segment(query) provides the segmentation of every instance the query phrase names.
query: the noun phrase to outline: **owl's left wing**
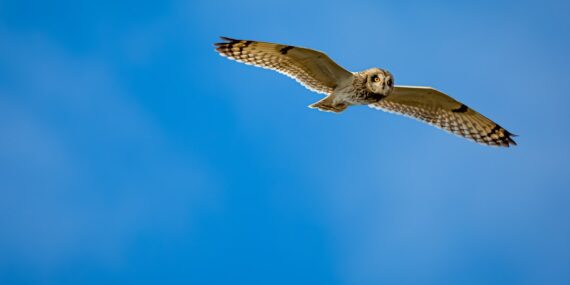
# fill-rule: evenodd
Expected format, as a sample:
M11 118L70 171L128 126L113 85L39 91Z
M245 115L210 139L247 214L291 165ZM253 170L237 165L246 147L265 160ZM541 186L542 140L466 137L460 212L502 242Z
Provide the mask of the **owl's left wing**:
M439 91L429 87L405 86L396 86L390 95L378 102L370 105L370 107L407 116L424 122L452 133L479 143L488 145L509 147L516 144L512 138L512 134L497 124L476 111L457 101L451 97Z
M246 40L240 40L222 37L225 42L215 44L217 52L226 57L243 63L274 70L290 77L294 79L312 91L325 94L330 94L340 82L352 76L352 73L344 69L322 52L306 48L272 43Z

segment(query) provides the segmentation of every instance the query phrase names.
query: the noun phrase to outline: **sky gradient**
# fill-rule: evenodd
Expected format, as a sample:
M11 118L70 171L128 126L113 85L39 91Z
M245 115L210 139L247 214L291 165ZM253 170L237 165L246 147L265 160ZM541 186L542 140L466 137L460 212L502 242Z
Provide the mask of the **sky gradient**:
M0 174L0 284L358 284L570 284L570 117L568 113L570 82L570 22L568 1L324 1L113 1L0 1ZM488 116L516 135L517 147L506 149L481 146L410 119L356 106L339 115L320 112L305 107L322 98L280 74L227 60L214 53L213 44L222 36L306 46L327 52L337 62L353 72L376 66L392 71L396 84L434 86Z

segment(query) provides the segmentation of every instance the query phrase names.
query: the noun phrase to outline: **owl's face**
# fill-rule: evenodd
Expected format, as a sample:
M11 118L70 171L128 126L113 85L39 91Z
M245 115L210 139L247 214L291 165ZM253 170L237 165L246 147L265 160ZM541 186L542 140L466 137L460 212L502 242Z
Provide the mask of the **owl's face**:
M369 91L387 96L392 92L394 84L393 76L390 72L378 68L374 68L367 71L367 81L366 85Z

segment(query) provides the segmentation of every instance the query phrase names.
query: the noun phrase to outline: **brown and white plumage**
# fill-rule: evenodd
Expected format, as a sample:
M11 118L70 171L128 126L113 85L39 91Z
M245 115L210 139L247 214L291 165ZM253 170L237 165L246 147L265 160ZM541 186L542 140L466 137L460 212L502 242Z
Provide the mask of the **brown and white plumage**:
M385 111L411 117L460 136L470 139L479 143L496 146L503 146L516 145L515 141L511 138L512 134L500 126L476 111L457 101L445 94L430 87L396 86L390 96L376 103L370 104L371 107Z
M216 49L221 55L240 62L253 65L264 68L271 69L291 77L312 91L325 94L331 94L338 82L351 77L352 73L346 70L334 62L324 53L310 49L270 43L254 41L239 40L223 37L221 38L227 42L220 43L216 43Z
M352 105L365 105L385 111L411 117L473 141L492 146L505 146L516 145L511 133L481 114L441 92L429 87L407 86L395 86L392 74L386 70L375 68L353 73L346 70L334 62L324 53L306 48L263 42L233 39L222 37L225 42L215 44L217 50L221 55L243 63L274 70L293 78L310 90L327 95L327 97L309 106L320 110L339 113Z

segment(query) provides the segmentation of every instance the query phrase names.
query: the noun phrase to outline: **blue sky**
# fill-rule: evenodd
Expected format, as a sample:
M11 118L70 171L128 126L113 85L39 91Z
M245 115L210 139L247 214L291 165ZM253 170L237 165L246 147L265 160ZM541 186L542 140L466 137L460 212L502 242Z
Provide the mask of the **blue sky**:
M321 1L120 1L0 1L0 172L0 284L524 284L570 284L570 167L568 103L570 51L568 3L563 1ZM519 146L508 149L490 148L466 141L415 121L363 107L351 108L341 115L318 112L305 107L321 98L280 74L231 62L215 54L212 44L220 35L306 46L325 51L340 64L354 71L376 66L391 70L398 84L435 86L483 113L518 135Z

